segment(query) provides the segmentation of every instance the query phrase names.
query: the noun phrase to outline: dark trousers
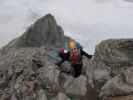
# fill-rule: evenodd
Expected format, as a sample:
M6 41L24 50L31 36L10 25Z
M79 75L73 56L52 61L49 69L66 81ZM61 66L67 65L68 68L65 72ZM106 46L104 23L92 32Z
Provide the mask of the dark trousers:
M82 72L82 68L83 64L82 63L80 64L72 64L71 66L73 67L74 71L74 77L79 77L80 76Z

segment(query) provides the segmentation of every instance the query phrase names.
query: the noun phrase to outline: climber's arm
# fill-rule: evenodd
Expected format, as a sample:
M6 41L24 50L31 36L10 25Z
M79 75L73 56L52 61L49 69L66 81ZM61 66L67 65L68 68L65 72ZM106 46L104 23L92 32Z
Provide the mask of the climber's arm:
M92 58L92 55L90 55L83 50L81 50L82 55L86 56L89 60L90 59Z
M68 61L69 59L70 52L65 53L63 54L59 53L59 57L61 58L61 61L60 61L56 63L54 63L58 66L60 66L64 61Z

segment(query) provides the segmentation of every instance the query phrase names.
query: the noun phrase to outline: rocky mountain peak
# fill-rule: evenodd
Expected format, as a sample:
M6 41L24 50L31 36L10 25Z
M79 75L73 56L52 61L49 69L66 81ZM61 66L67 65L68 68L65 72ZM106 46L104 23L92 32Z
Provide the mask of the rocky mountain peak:
M62 46L64 42L63 42L65 37L64 34L63 30L62 29L57 23L55 19L51 14L47 14L47 15L40 18L27 29L24 33L23 35L18 38L12 41L7 45L3 48L5 50L3 51L8 50L11 48L26 47L39 47L43 46L48 47L58 47Z
M36 21L32 26L31 24L31 28L30 26L27 31L22 35L18 41L17 46L29 46L33 47L46 46L52 45L53 46L60 46L64 39L64 33L61 27L57 24L55 18L50 14L45 15L47 16L42 17Z

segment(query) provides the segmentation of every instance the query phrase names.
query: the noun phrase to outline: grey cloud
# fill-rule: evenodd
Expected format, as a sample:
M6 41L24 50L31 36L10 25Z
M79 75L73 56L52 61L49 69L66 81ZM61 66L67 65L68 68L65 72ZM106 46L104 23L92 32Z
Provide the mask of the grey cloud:
M133 3L133 0L123 0L125 1Z
M93 2L98 3L109 3L115 1L116 3L116 0L92 0Z

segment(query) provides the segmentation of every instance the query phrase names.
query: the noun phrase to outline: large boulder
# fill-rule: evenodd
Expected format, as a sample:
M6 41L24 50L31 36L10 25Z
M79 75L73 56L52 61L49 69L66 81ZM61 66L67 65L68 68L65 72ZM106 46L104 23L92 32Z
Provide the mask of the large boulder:
M0 81L0 90L2 90L2 91L8 88L9 88L10 91L11 89L11 93L9 96L13 94L15 94L19 97L23 99L23 96L20 94L26 93L25 91L27 87L24 84L25 81L30 79L30 81L32 77L30 76L33 76L38 80L37 81L41 83L42 82L38 79L37 79L39 70L41 68L48 66L49 62L47 58L47 56L46 52L44 48L20 48L12 51L12 50L6 54L2 56L1 55L0 62L0 72L1 76ZM31 100L28 98L34 98L30 96L26 96L25 98L29 100ZM28 81L29 83L33 83L34 82ZM34 87L33 84L30 86ZM6 93L3 94L3 95L4 96ZM19 100L21 100L20 98Z
M108 96L115 96L124 95L122 96L127 95L128 95L132 94L133 90L133 68L130 68L124 71L120 74L116 76L110 80L102 87L100 95L101 96L107 97Z
M47 59L46 55L47 55L46 51L43 47L41 48L24 48L16 49L12 50L6 54L0 57L0 70L6 70L4 71L8 70L9 72L7 73L13 74L13 72L17 73L23 70L28 71L31 69L34 69L33 66L34 68L33 64L35 63L32 61L36 59L41 61L43 66L45 66L47 62L46 59Z
M88 65L87 70L88 83L92 85L91 86L95 88L97 92L97 94L103 95L103 94L107 96L108 95L113 95L118 93L116 93L117 91L120 96L120 91L125 91L124 92L122 92L123 95L127 93L128 94L132 88L129 87L128 88L125 89L126 85L128 84L122 82L123 78L122 80L123 74L121 78L121 73L132 66L133 64L132 62L133 58L133 39L108 39L110 40L105 40L100 43L96 46L95 53L93 57L89 62L87 65ZM125 78L127 77L127 73L126 72ZM119 86L122 90L118 89ZM128 91L129 88L131 89ZM118 85L113 85L116 84ZM128 77L127 79L129 79ZM131 81L130 83L132 83ZM108 90L107 88L108 86ZM102 91L101 89L102 87Z
M61 93L57 93L59 94L55 97L51 99L53 100L72 100L68 98L65 94L60 92Z
M43 82L41 83L45 85L44 89L45 88L50 92L58 93L56 92L60 91L59 78L58 80L60 73L60 72L55 65L50 64L50 65L47 66L39 69L38 74L39 72L39 76L42 81Z
M133 39L109 39L111 40L106 40L101 42L101 43L96 46L95 58L97 59L97 58L104 62L106 64L112 66L118 66L116 67L121 66L119 67L124 66L126 66L133 65L133 45L132 47L133 43Z
M122 96L110 97L106 97L102 100L133 100L133 95L128 95L126 96Z
M48 100L46 95L43 89L41 89L37 91L38 96L37 94L37 100Z
M87 92L87 78L85 76L81 75L81 76L75 79L70 76L71 77L67 77L69 78L64 82L64 87L63 87L65 91L66 94L74 96L85 96Z

